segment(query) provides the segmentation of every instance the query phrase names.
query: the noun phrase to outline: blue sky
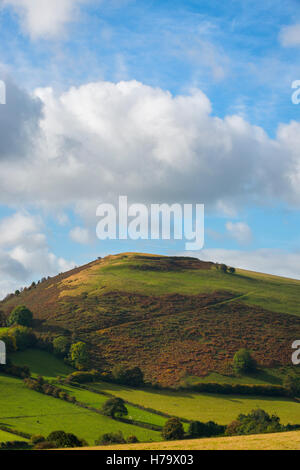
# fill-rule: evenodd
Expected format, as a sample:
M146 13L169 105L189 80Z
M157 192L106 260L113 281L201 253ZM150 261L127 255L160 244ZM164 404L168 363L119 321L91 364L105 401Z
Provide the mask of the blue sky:
M0 242L0 261L5 268L1 270L0 295L45 274L51 274L111 252L130 251L148 251L169 254L184 253L184 242L146 241L98 241L95 236L97 203L115 201L119 194L126 194L132 202L179 202L204 203L206 207L206 227L205 248L197 256L251 269L300 278L299 192L300 166L300 106L291 103L292 81L300 79L300 0L247 1L117 0L54 0L50 2L27 0L1 0L0 5L0 76L7 84L7 104L0 107L0 133L5 144L0 145L1 198L0 203L0 225L6 231Z

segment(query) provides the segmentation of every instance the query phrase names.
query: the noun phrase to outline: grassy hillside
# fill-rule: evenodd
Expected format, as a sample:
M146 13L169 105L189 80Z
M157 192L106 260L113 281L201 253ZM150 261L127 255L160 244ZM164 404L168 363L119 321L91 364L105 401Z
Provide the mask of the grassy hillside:
M213 263L202 262L194 258L166 257L150 255L124 254L107 257L48 280L16 296L12 296L1 303L0 308L8 315L14 306L25 303L35 314L35 332L42 338L52 338L59 334L73 335L89 344L94 366L108 371L117 363L141 366L148 380L166 385L178 383L183 375L204 376L211 372L220 373L226 372L235 352L242 347L250 349L260 365L265 368L291 365L291 343L300 336L300 282L283 278L238 270L235 275L225 274L217 270Z
M0 443L5 442L17 441L22 442L28 441L29 440L18 435L12 434L14 433L7 432L0 430Z
M91 448L88 450L167 450L171 451L178 450L299 450L300 446L300 431L283 433L241 436L201 439L197 439L181 441L175 441L155 443L125 445Z

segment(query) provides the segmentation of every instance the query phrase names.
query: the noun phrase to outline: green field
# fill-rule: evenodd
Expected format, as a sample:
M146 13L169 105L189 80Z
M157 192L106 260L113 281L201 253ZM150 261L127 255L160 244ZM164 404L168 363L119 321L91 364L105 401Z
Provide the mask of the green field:
M235 419L241 413L247 413L256 408L261 408L271 414L276 414L280 417L283 424L300 424L300 403L284 398L252 397L233 395L201 394L185 391L169 391L137 390L112 384L103 383L93 384L92 386L100 391L108 392L129 401L143 406L148 408L152 408L172 415L192 420L198 420L206 422L212 420L220 424L228 424Z
M89 444L93 444L95 440L102 434L108 432L115 432L121 429L125 437L135 434L140 441L161 440L160 433L150 430L116 421L88 410L83 409L74 405L52 397L27 389L21 380L3 375L0 375L0 424L31 434L40 434L46 436L52 431L57 430L62 430L76 434L79 438L84 438Z
M53 355L48 353L48 352L35 349L27 349L29 350L21 351L10 354L10 358L15 365L22 366L26 365L30 367L30 371L33 376L42 376L47 379L53 379L59 376L64 377L73 372L74 372L74 369Z
M27 441L27 439L22 437L21 436L10 433L0 430L0 442L5 442L18 441L23 442Z

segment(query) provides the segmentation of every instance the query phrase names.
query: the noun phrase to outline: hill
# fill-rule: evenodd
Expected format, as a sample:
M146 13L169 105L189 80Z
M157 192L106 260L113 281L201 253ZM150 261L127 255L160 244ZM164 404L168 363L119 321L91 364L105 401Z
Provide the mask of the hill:
M219 373L227 372L235 352L242 347L249 348L262 368L291 365L291 343L300 337L300 281L238 270L233 274L224 273L216 269L216 265L193 258L160 256L128 253L103 258L50 279L23 291L20 295L10 296L0 303L0 309L7 316L16 305L25 304L34 312L34 330L43 341L49 341L59 334L65 334L74 339L89 343L93 366L109 371L117 362L142 367L147 380L165 385L173 385L179 382L183 375L204 376L213 371Z
M155 443L138 444L100 447L94 447L78 449L76 450L164 450L172 451L177 450L298 450L300 447L300 434L299 430L294 432L290 432L271 434L267 434L240 436L229 437L211 438L197 439L181 441L174 441Z

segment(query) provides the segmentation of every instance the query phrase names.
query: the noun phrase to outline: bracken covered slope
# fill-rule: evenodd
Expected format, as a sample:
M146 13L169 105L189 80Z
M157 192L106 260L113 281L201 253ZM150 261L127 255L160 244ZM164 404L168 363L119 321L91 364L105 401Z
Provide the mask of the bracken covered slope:
M116 363L120 363L140 366L150 381L168 385L176 384L184 374L202 376L211 371L225 372L235 352L242 347L250 349L260 365L267 367L291 364L291 343L300 337L300 282L293 280L239 270L234 274L226 274L217 270L215 264L200 261L196 258L170 257L129 253L104 258L50 279L2 302L0 308L7 316L15 305L25 304L33 311L35 320L34 330L42 337L52 338L58 334L66 334L89 343L93 365L107 371Z

